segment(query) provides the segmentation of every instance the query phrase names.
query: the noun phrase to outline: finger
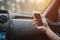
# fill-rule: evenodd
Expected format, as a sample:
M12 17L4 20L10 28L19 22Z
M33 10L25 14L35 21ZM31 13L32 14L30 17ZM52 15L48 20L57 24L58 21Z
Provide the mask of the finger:
M34 22L33 24L38 26L38 21Z
M37 20L38 19L33 19L33 22L36 22Z
M41 18L44 26L47 26L48 24L45 17L42 15L41 14Z
M34 26L37 22L33 22Z
M34 27L37 28L38 24L35 24Z
M37 24L33 26L35 27L36 28L37 28Z
M48 27L48 24L45 18L43 16L42 20L44 27Z

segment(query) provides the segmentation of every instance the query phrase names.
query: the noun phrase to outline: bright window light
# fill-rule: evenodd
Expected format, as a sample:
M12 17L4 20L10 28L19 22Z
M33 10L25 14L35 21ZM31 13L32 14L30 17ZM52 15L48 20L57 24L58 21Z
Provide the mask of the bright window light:
M34 0L30 0L30 2L34 2Z
M3 0L0 0L1 3Z
M26 0L22 0L23 4L25 1Z
M36 0L37 5L38 4L42 2L44 2L44 0Z
M4 6L1 6L1 9L5 9Z
M16 0L16 2L20 2L22 0Z

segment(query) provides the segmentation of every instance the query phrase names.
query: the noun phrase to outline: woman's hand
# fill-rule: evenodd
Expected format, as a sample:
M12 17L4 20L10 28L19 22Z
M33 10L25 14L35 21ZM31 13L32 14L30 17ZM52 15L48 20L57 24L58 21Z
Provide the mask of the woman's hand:
M33 23L35 28L37 28L38 24L38 23L37 19L33 19Z
M41 16L41 17L43 24L43 28L38 29L40 28L38 28L38 23L37 19L33 19L33 23L35 28L45 32L46 31L49 29L50 29L47 22L46 21L45 17L43 16ZM34 16L33 15L33 17L34 17Z

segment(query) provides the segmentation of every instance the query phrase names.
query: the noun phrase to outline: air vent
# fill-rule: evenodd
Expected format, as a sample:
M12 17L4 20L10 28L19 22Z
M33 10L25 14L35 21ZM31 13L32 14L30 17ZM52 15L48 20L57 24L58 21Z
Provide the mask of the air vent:
M8 17L4 15L0 15L0 23L2 24L7 22L8 18Z

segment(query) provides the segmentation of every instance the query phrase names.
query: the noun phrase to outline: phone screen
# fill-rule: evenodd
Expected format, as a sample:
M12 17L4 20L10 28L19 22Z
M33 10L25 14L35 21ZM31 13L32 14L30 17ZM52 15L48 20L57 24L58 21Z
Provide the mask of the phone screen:
M35 18L38 22L38 26L43 26L42 20L41 17L40 12L35 12L33 13L34 17L34 20Z
M37 30L38 29L44 28L43 23L41 18L41 14L38 12L34 12L33 16L34 14L34 20L35 18L38 22Z

